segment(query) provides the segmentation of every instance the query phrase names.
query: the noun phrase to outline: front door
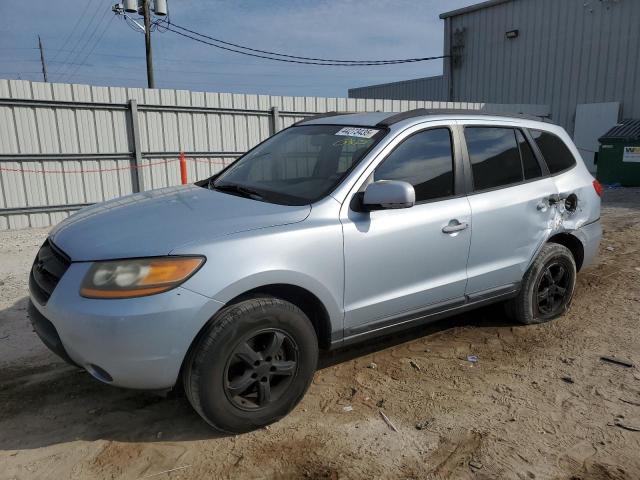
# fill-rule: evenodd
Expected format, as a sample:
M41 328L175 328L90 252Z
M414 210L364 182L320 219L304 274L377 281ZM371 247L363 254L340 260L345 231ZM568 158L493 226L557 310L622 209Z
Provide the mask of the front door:
M416 203L412 208L373 211L366 213L354 212L347 204L343 208L342 218L344 237L345 275L345 338L354 337L398 323L420 311L464 302L466 267L471 235L471 220L469 203L465 196L456 196L454 185L454 160L452 134L448 126L419 131L407 137L378 165L367 181L390 180L402 180L413 184L416 194Z

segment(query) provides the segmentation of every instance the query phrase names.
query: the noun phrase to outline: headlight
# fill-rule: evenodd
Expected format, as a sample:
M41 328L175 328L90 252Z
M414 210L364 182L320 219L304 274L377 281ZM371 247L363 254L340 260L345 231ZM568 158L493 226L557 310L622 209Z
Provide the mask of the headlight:
M156 258L148 258L99 262L94 263L84 278L80 292L83 297L108 299L140 297L164 292L176 287L185 281L198 270L205 260L203 257L158 257Z

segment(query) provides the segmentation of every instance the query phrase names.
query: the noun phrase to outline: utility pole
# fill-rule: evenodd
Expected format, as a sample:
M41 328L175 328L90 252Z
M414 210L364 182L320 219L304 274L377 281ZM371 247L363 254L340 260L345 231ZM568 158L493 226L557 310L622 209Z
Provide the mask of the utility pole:
M48 77L47 73L45 60L44 57L43 48L40 36L38 34L38 39L40 54L41 63L44 82L48 82Z
M150 5L149 7L150 0L143 0L143 12L145 32L146 64L147 68L147 72L148 88L155 88L155 84L153 70L152 54L151 33Z
M153 69L151 36L152 26L157 25L157 21L152 21L151 15L152 11L151 5L152 0L123 0L123 3L118 3L112 6L112 11L117 15L121 15L129 22L136 26L145 36L146 63L147 71L147 82L149 88L155 88L154 74ZM153 0L153 13L156 17L164 17L168 15L167 0ZM143 16L143 24L140 24L138 20L131 17L127 14L137 14Z

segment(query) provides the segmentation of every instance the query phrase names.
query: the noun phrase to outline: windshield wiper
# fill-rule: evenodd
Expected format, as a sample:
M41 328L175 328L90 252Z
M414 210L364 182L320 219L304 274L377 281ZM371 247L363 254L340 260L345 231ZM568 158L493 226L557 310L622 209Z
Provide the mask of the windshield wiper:
M211 183L209 187L216 190L224 192L235 193L248 198L258 199L262 199L264 196L257 191L248 187L243 186L235 184L219 184Z

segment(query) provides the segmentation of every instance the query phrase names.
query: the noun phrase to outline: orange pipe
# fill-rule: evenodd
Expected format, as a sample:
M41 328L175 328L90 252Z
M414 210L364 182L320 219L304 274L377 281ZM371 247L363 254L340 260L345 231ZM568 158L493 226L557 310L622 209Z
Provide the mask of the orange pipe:
M181 182L183 185L187 184L187 169L186 158L184 152L181 151L179 156L179 160L181 177Z

